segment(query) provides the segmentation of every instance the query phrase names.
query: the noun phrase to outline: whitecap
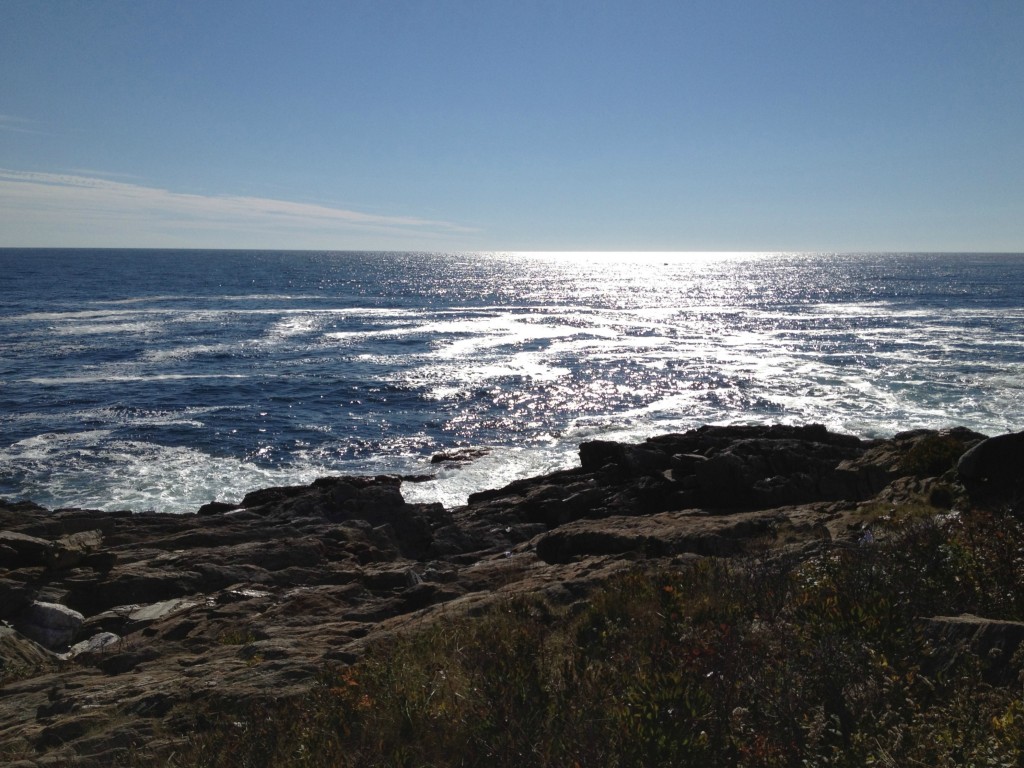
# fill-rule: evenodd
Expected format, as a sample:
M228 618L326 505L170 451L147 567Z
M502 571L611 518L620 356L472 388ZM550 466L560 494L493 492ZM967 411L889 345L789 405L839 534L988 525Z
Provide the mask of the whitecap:
M48 386L58 386L70 384L80 385L85 384L108 384L112 382L130 382L192 380L211 379L244 379L250 377L246 374L186 374L170 373L142 375L112 374L96 373L98 374L58 377L31 377L20 380L31 383Z

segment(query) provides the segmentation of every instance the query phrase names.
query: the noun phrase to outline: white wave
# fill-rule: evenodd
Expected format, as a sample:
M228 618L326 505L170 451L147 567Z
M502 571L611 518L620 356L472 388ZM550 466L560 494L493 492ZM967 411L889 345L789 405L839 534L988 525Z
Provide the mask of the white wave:
M88 433L37 436L0 451L0 460L26 474L25 495L43 504L101 509L153 510L178 513L193 511L210 500L237 501L249 491L274 485L309 482L327 472L317 467L269 469L247 461L215 456L191 448L162 446L140 441L106 441L109 432L99 430Z
M91 335L134 334L140 335L151 333L159 327L156 323L144 322L124 322L122 323L89 323L69 325L65 324L57 325L47 330L52 333L62 336Z
M165 310L143 310L134 309L121 311L101 310L86 310L37 312L8 316L0 316L0 321L17 323L34 322L63 322L85 320L103 320L107 322L115 323L127 317L136 317L142 314L164 314Z
M53 412L32 411L0 416L0 421L11 423L24 423L47 424L53 429L99 423L117 426L182 426L201 427L205 425L204 418L212 413L230 410L244 410L246 406L238 405L230 407L221 406L191 407L170 410L158 409L141 410L110 406ZM78 432L62 433L53 434L79 434Z
M321 329L327 320L327 314L316 312L289 313L270 328L265 334L272 339L287 339L292 337L312 334Z
M386 330L375 330L371 331L334 331L323 334L323 339L340 343L345 344L361 341L402 335L400 331Z
M0 450L0 460L9 459L16 454L34 458L46 456L56 451L72 448L89 447L98 445L111 434L111 430L104 430L100 429L65 433L44 433L17 441L8 449Z
M232 354L238 352L242 347L237 344L200 344L175 347L164 349L154 349L145 351L141 356L141 360L154 363L162 363L186 360L202 356Z
M558 444L545 446L517 447L496 451L461 467L443 468L437 472L436 479L422 483L405 483L402 487L402 495L409 503L429 503L438 502L449 508L465 504L469 494L489 488L499 488L515 480L548 473L578 465L578 458L575 451L568 453Z
M170 381L177 380L208 379L244 379L249 377L245 374L181 374L171 373L142 375L108 374L97 374L89 375L58 377L32 377L20 380L40 385L55 386L70 384L101 384L115 382Z
M489 363L434 368L403 376L401 381L409 386L427 388L430 399L439 400L450 399L466 393L488 382L508 378L524 380L534 384L555 381L571 373L570 369L551 365L534 353L520 353L509 358Z
M186 300L198 298L196 297L187 297L179 295L155 295L151 296L130 297L119 299L97 299L87 302L92 305L109 306L129 305L147 303L151 302L155 303Z

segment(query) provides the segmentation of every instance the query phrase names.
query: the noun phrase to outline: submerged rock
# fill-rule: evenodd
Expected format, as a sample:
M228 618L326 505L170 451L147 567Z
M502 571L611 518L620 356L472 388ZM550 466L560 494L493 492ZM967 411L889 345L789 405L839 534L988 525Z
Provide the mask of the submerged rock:
M431 464L450 463L460 464L470 462L488 455L491 451L486 448L479 448L465 447L452 449L435 453L431 458Z

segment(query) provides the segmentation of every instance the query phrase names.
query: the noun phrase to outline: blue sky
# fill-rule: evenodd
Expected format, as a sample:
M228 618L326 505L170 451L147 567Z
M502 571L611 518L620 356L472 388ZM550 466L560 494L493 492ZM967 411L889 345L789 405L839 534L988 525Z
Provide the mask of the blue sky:
M351 249L649 250L1024 250L1024 1L810 1L584 2L221 0L7 0L0 13L0 246L205 247Z

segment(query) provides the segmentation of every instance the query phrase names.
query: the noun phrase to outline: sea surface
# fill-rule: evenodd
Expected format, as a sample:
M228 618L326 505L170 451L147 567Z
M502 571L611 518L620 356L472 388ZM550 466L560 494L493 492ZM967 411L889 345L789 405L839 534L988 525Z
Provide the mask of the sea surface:
M577 464L577 444L593 438L631 440L707 424L816 423L861 436L886 436L913 428L964 425L990 435L1024 429L1024 254L365 253L0 249L0 498L29 498L46 506L185 512L211 500L236 501L253 488L309 482L324 474L437 474L433 481L403 484L407 499L458 504L471 492ZM460 447L489 449L488 454L460 467L431 464L434 453Z

